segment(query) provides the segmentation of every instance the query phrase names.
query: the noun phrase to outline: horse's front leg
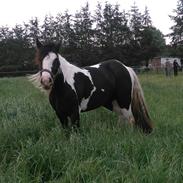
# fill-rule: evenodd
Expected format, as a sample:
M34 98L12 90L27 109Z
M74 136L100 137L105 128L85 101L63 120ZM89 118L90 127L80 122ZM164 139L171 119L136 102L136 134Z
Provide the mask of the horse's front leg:
M63 125L61 126L65 129L68 129L69 125L68 127L68 119L66 115L59 113L61 112L56 111L56 114L59 119L61 124Z
M67 138L69 138L71 134L71 129L72 129L70 125L69 124L68 116L62 114L58 112L56 112L57 115L61 123L65 133L64 133Z
M75 130L77 131L79 129L80 125L80 121L79 110L74 110L70 117L71 123L71 127Z

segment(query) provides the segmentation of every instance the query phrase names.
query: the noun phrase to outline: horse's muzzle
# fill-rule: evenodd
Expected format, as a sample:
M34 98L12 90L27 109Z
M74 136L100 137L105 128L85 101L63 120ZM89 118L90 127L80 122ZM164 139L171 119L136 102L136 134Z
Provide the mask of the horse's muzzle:
M48 90L52 87L53 83L52 79L50 77L48 78L41 78L41 83L42 87L46 90Z

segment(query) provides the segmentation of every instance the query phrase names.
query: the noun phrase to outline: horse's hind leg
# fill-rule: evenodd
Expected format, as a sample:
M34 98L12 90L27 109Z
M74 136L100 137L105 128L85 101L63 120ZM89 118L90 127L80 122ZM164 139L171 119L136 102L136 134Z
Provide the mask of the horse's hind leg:
M125 123L129 123L131 125L135 124L134 123L134 118L131 110L131 106L130 105L129 109L121 108L116 100L114 101L113 102L113 111L119 115L119 118L118 123L120 124Z
M128 121L129 124L132 125L134 124L134 117L132 113L131 107L130 105L129 109L122 108L121 111L122 115L124 120Z

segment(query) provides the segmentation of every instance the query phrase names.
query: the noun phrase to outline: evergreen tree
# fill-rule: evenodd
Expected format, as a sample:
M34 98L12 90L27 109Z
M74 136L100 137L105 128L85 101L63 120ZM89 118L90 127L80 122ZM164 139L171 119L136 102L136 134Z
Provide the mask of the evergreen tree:
M89 5L90 4L86 3L85 7L82 7L80 12L78 12L75 14L74 21L73 30L74 28L74 38L79 55L79 57L77 55L76 59L81 65L88 65L86 64L91 62L88 60L90 60L92 56L91 50L93 47L93 29L92 31L93 19L91 18L91 14L89 10ZM78 57L78 59L77 58Z
M171 20L175 21L174 22L174 24L171 28L172 32L170 35L170 36L172 40L172 44L178 45L183 44L183 0L178 0L177 4L177 8L178 9L174 10L175 15L174 16L170 16Z
M143 17L138 8L136 4L134 3L135 4L131 7L130 14L130 19L129 26L131 34L131 39L128 46L129 46L129 50L128 54L129 61L128 61L130 65L138 65L140 64L142 60L141 59L141 45L142 33L143 27L142 20L143 22Z
M65 14L64 15L60 14L59 13L56 17L57 27L56 31L57 37L60 42L62 42L62 48L67 48L74 47L74 42L73 38L74 34L72 22L71 17L73 16L67 12L69 11L65 11Z
M45 42L56 41L57 41L57 33L56 35L57 25L58 25L56 21L55 23L54 17L50 15L48 15L50 16L46 15L44 21L44 22L41 28L42 28L42 32L41 33L42 37Z
M130 25L130 29L132 33L132 39L136 41L137 45L138 44L140 43L138 42L141 38L141 32L143 29L143 17L141 13L140 13L138 8L136 4L134 3L135 4L131 7L130 16L131 14Z
M95 38L94 40L98 43L94 44L97 45L100 49L102 59L107 59L114 58L119 59L123 58L123 53L125 52L124 45L128 42L129 38L129 34L128 36L129 30L127 23L128 23L125 11L121 12L120 13L119 6L119 5L112 6L112 5L107 2L106 1L105 6L103 10L100 3L98 3L94 18L96 27L95 28Z
M151 27L152 25L152 21L150 16L149 11L147 7L146 5L144 13L142 16L142 23L143 27Z
M96 7L95 13L93 17L95 27L94 30L94 43L95 47L99 48L104 46L103 43L104 33L102 32L103 16L102 10L102 6L100 2L99 1Z
M121 12L119 10L119 5L115 5L113 19L114 33L113 37L114 41L114 45L115 47L120 46L124 46L124 45L129 43L130 37L130 31L128 25L127 13L125 11Z
M79 48L90 48L92 45L92 39L93 35L92 26L93 20L91 18L91 14L89 10L89 4L87 3L85 7L82 7L80 12L78 12L75 14L74 25L74 29L77 42Z
M112 5L106 2L103 12L103 16L104 18L102 26L102 30L104 34L105 35L103 40L104 42L104 46L107 47L111 48L114 47L113 33L114 29L114 20L113 22L114 13Z
M27 25L27 26L29 33L29 39L30 45L34 46L35 44L35 39L38 37L40 37L40 29L38 19L37 17L33 18L32 18Z
M13 33L11 29L10 31L10 28L6 26L2 26L1 28L0 26L0 41L4 41L3 42L7 40L8 39L13 39Z

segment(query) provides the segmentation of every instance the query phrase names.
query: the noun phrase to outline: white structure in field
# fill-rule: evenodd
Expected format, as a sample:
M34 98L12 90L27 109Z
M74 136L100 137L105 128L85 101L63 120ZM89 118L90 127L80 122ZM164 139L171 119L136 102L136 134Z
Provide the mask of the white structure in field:
M173 62L176 61L180 67L181 65L181 59L179 58L165 57L161 57L161 66L163 66L164 67L167 61L171 63L173 66Z
M158 69L165 68L166 61L167 62L169 62L172 66L173 68L173 62L176 61L180 67L181 65L181 59L176 57L156 57L152 59L149 63L150 68L154 69Z

